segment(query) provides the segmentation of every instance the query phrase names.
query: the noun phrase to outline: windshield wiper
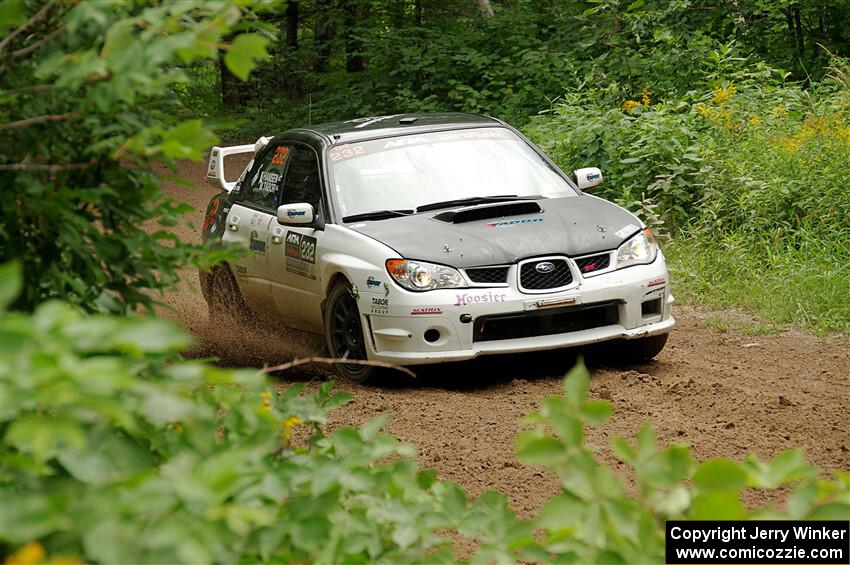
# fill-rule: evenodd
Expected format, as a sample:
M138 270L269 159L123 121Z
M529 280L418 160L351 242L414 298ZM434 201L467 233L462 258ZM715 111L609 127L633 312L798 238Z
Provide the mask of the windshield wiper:
M519 200L531 198L540 198L538 197L522 197L515 195L496 195L498 196L479 197L475 197L438 202L427 204L417 207L416 212L421 212L446 208L463 205L479 204L515 200Z
M380 210L357 214L344 217L342 219L345 223L364 220L378 220L409 215L414 213L414 209L400 209L398 210Z

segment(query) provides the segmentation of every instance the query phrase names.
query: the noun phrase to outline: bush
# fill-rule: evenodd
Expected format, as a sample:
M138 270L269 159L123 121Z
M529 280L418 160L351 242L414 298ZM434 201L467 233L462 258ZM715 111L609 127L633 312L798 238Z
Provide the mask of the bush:
M833 78L828 78L806 90L777 81L777 73L759 64L735 68L718 52L712 87L666 102L653 102L648 91L641 100L625 99L616 85L604 90L586 89L567 93L549 114L536 118L525 129L565 170L586 166L601 166L607 182L598 192L632 210L658 231L673 236L672 266L687 296L717 305L749 306L777 322L798 322L823 331L849 331L850 312L846 298L850 276L850 202L846 165L850 160L850 90L844 60L834 59Z
M488 492L471 502L459 486L437 480L435 470L420 471L410 459L414 449L381 432L384 417L357 428L326 429L328 412L350 400L326 383L308 393L302 385L291 385L281 392L258 371L219 369L203 361L183 361L176 352L190 342L186 335L164 320L85 315L64 303L46 302L29 315L5 310L22 283L15 267L5 266L0 273L0 306L4 310L0 337L0 504L4 510L0 527L0 544L17 552L11 562L62 557L101 562L151 562L192 563L254 561L387 562L452 562L455 550L449 532L477 541L475 561L663 562L664 519L801 518L846 518L850 505L850 474L840 473L832 480L820 479L798 449L782 453L769 463L751 457L742 463L721 459L696 464L684 445L657 449L652 428L644 426L633 445L618 437L611 443L615 454L632 469L638 496L630 498L624 480L598 461L595 450L584 443L584 426L602 424L612 413L609 401L587 400L588 373L581 365L565 378L565 395L544 398L541 411L526 418L533 428L517 437L517 458L526 464L546 466L558 476L562 489L533 520L518 519L502 493ZM744 488L774 489L797 483L784 512L770 507L748 510L738 498Z
M3 40L4 49L0 62L0 171L4 171L4 196L0 201L0 262L16 258L26 265L27 283L17 305L29 309L47 298L60 298L94 311L124 311L152 303L151 290L161 290L177 282L179 268L189 265L205 266L224 257L180 239L170 230L191 207L166 197L160 186L162 180L150 170L154 161L173 166L177 158L198 160L218 138L178 102L173 92L190 79L179 66L218 57L220 47L227 50L224 62L242 77L265 52L265 39L253 34L240 34L229 46L221 40L242 15L241 2L210 2L190 0L160 5L157 1L48 3L29 1L2 3L0 32L17 28Z

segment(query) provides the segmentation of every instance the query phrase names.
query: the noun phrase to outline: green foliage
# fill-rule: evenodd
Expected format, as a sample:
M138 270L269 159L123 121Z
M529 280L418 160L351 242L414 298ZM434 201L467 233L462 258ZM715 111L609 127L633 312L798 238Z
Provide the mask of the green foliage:
M84 315L64 303L48 301L29 314L4 312L0 341L0 456L4 462L0 476L0 501L4 514L0 542L16 547L37 539L51 555L84 556L87 561L185 563L256 561L450 561L446 540L433 531L455 526L466 513L466 498L456 486L435 481L434 472L419 472L409 460L413 449L380 432L384 417L356 429L345 426L326 433L327 413L350 400L346 393L333 393L329 382L308 393L302 385L292 385L281 394L256 370L221 370L203 362L182 360L177 352L188 344L188 337L167 321ZM3 285L10 288L21 282L4 266Z
M522 463L546 467L558 478L561 489L531 521L518 518L502 493L488 492L471 501L459 486L437 480L435 470L420 471L411 460L413 448L380 431L387 417L380 417L359 427L327 428L328 413L349 401L349 394L333 392L330 382L308 392L301 383L279 390L258 371L221 369L201 360L183 360L178 354L191 340L166 320L86 315L60 301L47 301L30 313L3 311L0 346L0 503L4 510L0 547L30 555L68 556L96 562L401 562L446 563L455 557L451 532L477 543L473 562L663 562L664 520L686 518L839 519L850 513L850 473L823 480L798 449L782 452L769 462L750 457L742 462L718 459L695 463L685 445L658 448L652 427L644 425L633 443L615 437L611 449L629 467L637 492L631 496L621 476L598 460L595 448L584 443L585 426L602 426L612 412L610 401L588 399L589 376L581 363L564 379L565 394L544 398L541 410L525 418L531 427L516 438L517 456ZM794 486L785 510L771 507L747 509L739 499L746 488L769 490ZM0 269L0 283L6 302L21 283L20 266L8 264Z
M170 230L189 208L165 196L160 187L162 179L150 170L155 161L172 167L175 159L199 159L217 138L202 121L192 118L176 101L172 89L190 80L178 65L218 57L218 46L227 47L226 63L243 77L264 54L265 40L249 33L238 35L228 47L221 39L242 15L238 3L194 1L161 4L157 2L81 2L77 3L5 2L3 16L25 33L6 35L0 55L0 169L4 171L4 196L0 201L3 226L0 230L0 260L18 259L26 266L27 279L17 304L28 309L49 297L59 297L89 309L119 311L152 304L149 290L166 288L176 281L178 268L188 265L204 266L223 257L178 239ZM12 4L18 12L8 15ZM143 229L158 224L162 229Z
M850 91L841 74L846 62L834 59L834 80L829 77L806 91L779 81L777 73L759 64L750 65L729 51L718 51L712 58L712 86L665 102L652 102L650 93L642 100L629 100L619 88L571 90L548 113L532 120L525 132L566 170L594 165L602 167L607 182L598 193L631 209L652 226L674 238L671 245L672 265L681 292L692 298L718 305L737 305L755 309L777 322L796 322L822 330L848 331L850 316L846 297L850 288L850 196L846 164L850 159Z

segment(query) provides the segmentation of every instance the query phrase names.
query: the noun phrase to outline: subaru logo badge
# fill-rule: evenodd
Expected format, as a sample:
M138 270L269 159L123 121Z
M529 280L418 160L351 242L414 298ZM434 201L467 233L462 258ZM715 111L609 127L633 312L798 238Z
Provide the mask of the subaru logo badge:
M550 273L555 269L555 265L551 262L545 261L547 262L541 262L535 265L535 270L540 273Z

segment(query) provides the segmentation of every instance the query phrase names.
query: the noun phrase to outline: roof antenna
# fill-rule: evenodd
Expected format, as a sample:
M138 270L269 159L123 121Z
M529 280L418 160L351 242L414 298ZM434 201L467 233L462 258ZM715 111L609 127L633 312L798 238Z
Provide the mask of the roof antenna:
M308 126L312 125L311 117L312 113L312 93L308 93Z

